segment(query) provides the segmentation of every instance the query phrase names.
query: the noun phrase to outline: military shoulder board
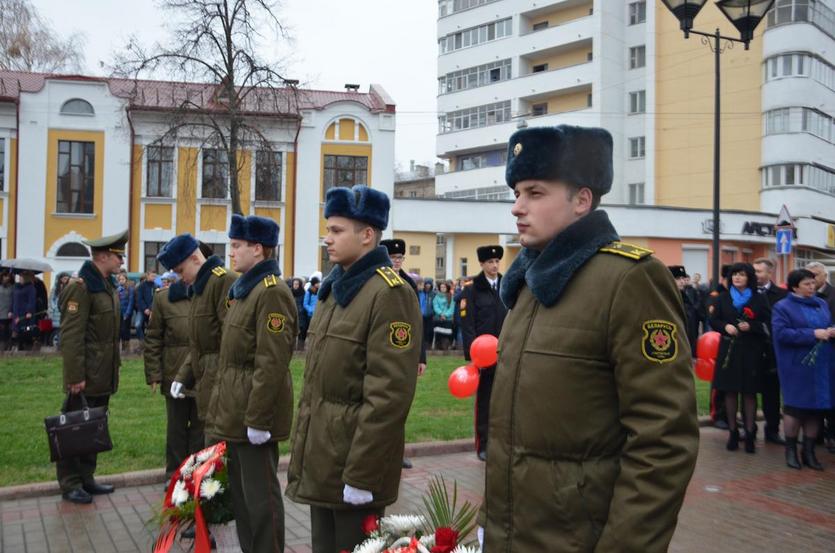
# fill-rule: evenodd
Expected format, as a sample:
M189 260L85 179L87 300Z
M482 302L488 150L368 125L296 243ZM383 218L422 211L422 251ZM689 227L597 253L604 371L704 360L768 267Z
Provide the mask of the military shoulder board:
M403 285L404 283L403 279L390 267L385 266L377 269L376 271L386 282L390 288L398 287Z
M605 245L598 251L618 255L634 260L640 260L653 254L653 250L652 250L635 245L617 241Z
M218 277L221 277L227 274L227 270L224 268L219 266L213 268L212 271L213 274Z
M266 288L269 288L277 285L277 280L275 275L267 275L269 276L265 277L263 281Z

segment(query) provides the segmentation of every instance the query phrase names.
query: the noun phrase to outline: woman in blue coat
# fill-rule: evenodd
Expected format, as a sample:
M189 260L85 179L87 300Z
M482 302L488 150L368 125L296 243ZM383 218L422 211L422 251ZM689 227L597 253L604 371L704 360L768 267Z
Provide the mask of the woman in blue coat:
M790 272L787 281L791 293L774 306L772 316L773 339L784 405L784 420L786 443L786 463L790 468L801 469L796 450L798 433L801 424L804 432L802 458L802 463L815 470L824 470L815 455L815 442L818 434L820 417L823 412L832 408L835 394L835 355L833 351L833 341L835 334L830 312L825 301L815 296L816 286L813 273L804 268Z

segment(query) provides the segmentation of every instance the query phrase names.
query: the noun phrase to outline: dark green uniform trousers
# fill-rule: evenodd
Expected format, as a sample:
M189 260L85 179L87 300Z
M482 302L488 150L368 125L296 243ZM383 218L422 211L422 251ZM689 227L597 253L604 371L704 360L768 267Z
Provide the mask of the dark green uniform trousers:
M344 510L337 510L314 506L310 506L312 542L312 553L338 553L344 550L351 551L366 539L362 526L363 521L368 515L383 516L384 508L359 508Z
M94 474L97 463L97 454L89 454L56 462L57 477L62 493L81 488L85 484L94 484ZM110 397L108 394L103 396L86 396L88 407L108 406ZM68 407L69 412L82 409L80 395L71 395Z
M284 551L285 538L284 513L282 495L277 475L278 447L277 442L271 442L257 446L249 443L228 441L227 446L229 483L233 510L241 549L245 553L279 553Z
M166 444L166 480L170 478L187 456L204 448L203 425L197 415L196 400L190 397L175 399L167 395L165 395L167 419Z

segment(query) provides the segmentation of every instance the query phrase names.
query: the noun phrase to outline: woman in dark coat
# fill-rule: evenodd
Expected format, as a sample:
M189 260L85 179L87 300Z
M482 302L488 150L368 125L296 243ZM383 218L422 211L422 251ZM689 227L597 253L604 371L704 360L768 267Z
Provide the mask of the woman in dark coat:
M303 319L306 315L304 304L305 291L304 288L304 280L298 277L293 277L290 282L290 289L294 299L297 308L299 325L299 333L297 345L297 349L303 349L302 346L304 338L302 335Z
M712 329L722 334L722 340L716 362L714 385L716 389L725 392L725 403L728 416L729 436L726 447L730 451L738 450L739 436L736 420L739 393L743 395L743 411L745 427L745 450L749 453L755 453L755 438L754 421L756 410L756 394L760 391L763 366L763 358L767 345L767 329L766 325L769 309L763 297L757 293L754 267L747 263L736 263L730 267L729 275L731 287L719 296L710 309L710 322Z
M818 435L820 417L833 406L835 394L835 328L826 301L815 295L816 286L813 273L804 268L790 272L787 281L791 293L774 305L772 317L773 339L784 405L784 422L786 441L786 463L790 468L801 469L796 450L798 433L801 425L804 433L802 463L815 470L824 470L815 455L815 442Z

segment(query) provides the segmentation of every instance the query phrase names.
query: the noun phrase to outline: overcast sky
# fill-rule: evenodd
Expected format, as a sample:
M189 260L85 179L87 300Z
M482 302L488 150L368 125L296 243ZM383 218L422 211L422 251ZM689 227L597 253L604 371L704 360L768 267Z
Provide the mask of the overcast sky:
M288 58L288 76L312 88L341 90L345 83L359 83L366 92L370 83L380 83L397 103L396 160L406 166L413 159L420 163L434 161L434 146L436 127L436 79L437 43L435 38L437 3L426 0L282 0L277 15L290 28L294 39L293 46L279 45L264 48L262 54L272 61ZM135 35L146 45L166 40L165 17L154 0L30 0L59 34L82 33L85 39L86 71L92 74L104 74L100 62L109 63L114 50L122 47L130 35Z

